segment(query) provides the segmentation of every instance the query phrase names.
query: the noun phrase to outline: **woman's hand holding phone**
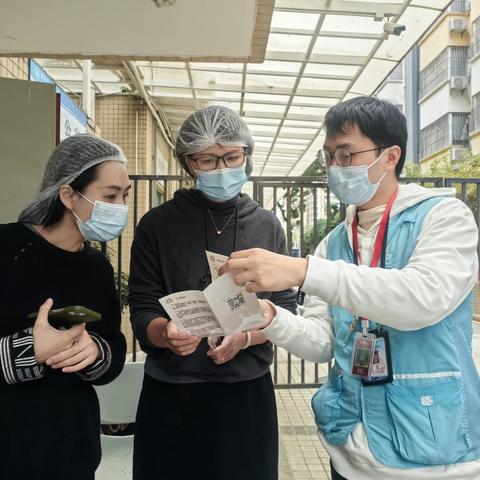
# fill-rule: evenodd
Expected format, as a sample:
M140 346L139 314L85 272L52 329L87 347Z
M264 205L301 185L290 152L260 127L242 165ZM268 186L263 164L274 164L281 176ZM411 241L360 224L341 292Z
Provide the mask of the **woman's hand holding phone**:
M33 329L35 357L39 363L45 363L51 357L59 353L70 349L81 336L85 330L85 324L76 325L67 330L58 330L51 326L48 320L48 314L53 304L52 299L47 299L45 303L40 307Z

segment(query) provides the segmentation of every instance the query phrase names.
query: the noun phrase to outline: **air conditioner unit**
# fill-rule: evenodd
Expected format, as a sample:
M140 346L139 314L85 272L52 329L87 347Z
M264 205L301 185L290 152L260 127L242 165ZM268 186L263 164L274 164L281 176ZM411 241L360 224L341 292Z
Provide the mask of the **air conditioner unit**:
M461 161L464 155L465 149L459 148L452 148L451 153L451 160L454 161Z
M464 18L451 18L449 24L451 34L452 33L464 33L468 28L468 24L466 19Z
M450 89L453 90L461 91L465 90L468 86L468 77L464 76L455 76L450 78Z

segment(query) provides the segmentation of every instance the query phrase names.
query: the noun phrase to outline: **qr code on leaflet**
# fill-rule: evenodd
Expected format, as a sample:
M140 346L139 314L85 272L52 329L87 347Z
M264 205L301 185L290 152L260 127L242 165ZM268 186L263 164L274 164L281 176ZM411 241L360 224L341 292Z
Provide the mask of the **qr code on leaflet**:
M227 302L232 312L233 311L234 311L246 303L245 300L244 296L240 293L235 296L227 300Z

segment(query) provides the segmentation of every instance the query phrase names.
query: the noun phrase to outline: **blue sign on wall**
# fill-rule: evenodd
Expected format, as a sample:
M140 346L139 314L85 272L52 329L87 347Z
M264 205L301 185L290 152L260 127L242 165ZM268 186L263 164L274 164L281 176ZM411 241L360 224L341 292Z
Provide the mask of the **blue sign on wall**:
M87 118L83 111L75 104L66 92L57 85L53 78L49 76L45 70L34 60L30 60L29 67L30 74L29 76L31 81L55 84L56 88L56 92L60 95L60 140L72 135L86 132Z

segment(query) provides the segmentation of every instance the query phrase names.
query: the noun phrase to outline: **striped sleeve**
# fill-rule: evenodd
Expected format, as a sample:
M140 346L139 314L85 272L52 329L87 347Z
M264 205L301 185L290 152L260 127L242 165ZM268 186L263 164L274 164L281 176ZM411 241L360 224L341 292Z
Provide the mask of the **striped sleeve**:
M105 373L109 368L111 364L112 355L110 347L108 343L99 335L94 332L89 332L92 339L97 345L100 353L98 359L92 364L83 370L77 373L83 380L88 381L95 381Z
M0 338L0 383L12 384L40 379L45 375L45 366L38 363L35 357L33 333L33 327L31 327L8 336Z

